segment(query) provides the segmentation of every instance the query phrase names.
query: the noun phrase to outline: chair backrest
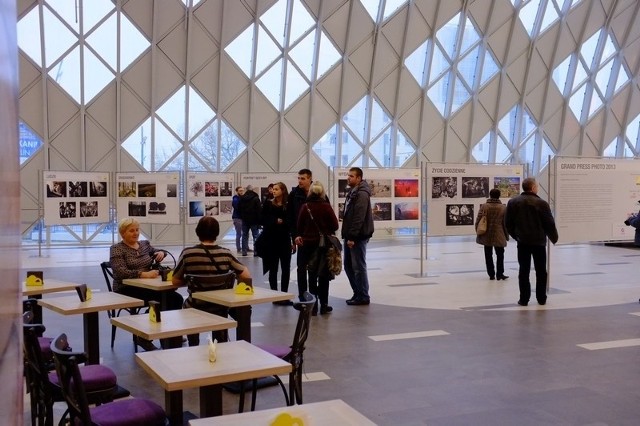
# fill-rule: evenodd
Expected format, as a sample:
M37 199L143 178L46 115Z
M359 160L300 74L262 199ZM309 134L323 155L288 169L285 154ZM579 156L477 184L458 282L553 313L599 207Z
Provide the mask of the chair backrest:
M105 261L100 264L107 286L109 292L113 291L112 288L112 282L114 278L113 271L111 266L111 262Z
M205 311L213 314L225 317L228 315L228 307L198 300L193 298L191 294L199 292L213 290L232 289L235 282L235 272L227 272L222 274L212 275L185 274L185 280L189 295L184 304L186 307L190 307Z
M70 351L67 336L63 333L52 342L51 347L54 357L55 365L63 395L72 417L80 420L82 425L92 425L88 400L78 365L86 361L86 357L84 353Z
M300 314L299 314L290 354L287 357L287 361L291 362L294 369L300 368L303 360L303 353L305 348L305 344L308 337L311 317L313 308L316 302L316 298L308 292L305 292L302 297L303 300L294 303L294 308L299 310Z
M49 373L49 368L43 357L38 338L38 336L44 332L45 328L42 324L30 324L33 317L33 312L25 312L23 315L23 346L25 369L29 390L38 394L40 400L47 401L51 404L53 403L53 397L51 385L48 375Z

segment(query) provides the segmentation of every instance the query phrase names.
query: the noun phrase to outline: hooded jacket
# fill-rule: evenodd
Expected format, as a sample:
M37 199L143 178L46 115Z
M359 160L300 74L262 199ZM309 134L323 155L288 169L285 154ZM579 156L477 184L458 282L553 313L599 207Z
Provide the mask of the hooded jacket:
M370 199L371 195L371 191L367 182L362 180L358 185L351 189L347 195L345 202L344 214L341 234L344 240L350 241L365 240L371 238L374 232L374 226Z

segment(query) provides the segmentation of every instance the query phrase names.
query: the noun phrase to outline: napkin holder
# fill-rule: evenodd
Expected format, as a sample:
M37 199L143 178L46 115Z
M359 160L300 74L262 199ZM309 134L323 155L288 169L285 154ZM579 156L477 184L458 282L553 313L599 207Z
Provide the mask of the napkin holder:
M160 303L156 301L150 301L148 302L149 308L149 320L152 322L156 323L160 323L161 321L161 316Z
M44 284L43 275L43 271L27 271L26 284L26 286L43 286Z
M302 417L298 416L294 416L287 412L280 413L274 418L270 421L269 426L304 426L309 424L309 422L305 421Z
M234 291L234 293L240 295L253 295L254 291L253 287L248 284L244 282L240 282L235 286Z
M85 302L89 300L91 300L92 296L91 290L88 288L86 284L82 284L80 285L75 287L77 293L81 302Z
M208 342L208 356L209 362L213 363L216 361L217 357L217 349L216 347L217 343L217 339L212 341L212 340L210 336L207 338Z

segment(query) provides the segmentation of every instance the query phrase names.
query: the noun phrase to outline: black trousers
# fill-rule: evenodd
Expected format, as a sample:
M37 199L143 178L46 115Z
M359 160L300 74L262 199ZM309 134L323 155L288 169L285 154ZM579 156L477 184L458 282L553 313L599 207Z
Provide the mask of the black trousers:
M528 302L531 295L531 287L529 279L531 264L531 258L533 258L534 265L536 272L536 298L539 303L545 303L547 298L546 290L547 286L546 251L545 246L529 245L518 243L517 249L517 253L519 265L519 275L518 275L520 295L520 302Z
M484 246L484 251L486 267L487 272L490 278L494 278L497 274L498 278L504 275L504 256L505 248L503 247ZM496 255L496 266L494 269L493 256L493 249L495 249Z
M307 265L312 255L317 248L317 245L306 244L298 247L297 256L297 273L299 297L302 301L302 294L307 290L316 297L321 305L328 305L329 283L329 279L326 277L319 277L314 273L307 270Z

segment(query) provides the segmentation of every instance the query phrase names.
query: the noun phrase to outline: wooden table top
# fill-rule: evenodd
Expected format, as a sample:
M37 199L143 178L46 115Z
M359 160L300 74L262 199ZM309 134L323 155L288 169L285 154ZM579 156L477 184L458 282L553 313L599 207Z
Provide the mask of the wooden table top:
M208 345L203 345L140 353L135 354L137 363L152 377L159 382L165 391L173 391L205 386L216 385L274 375L287 374L292 370L291 364L243 340L217 344L217 361L211 364L208 359Z
M188 334L195 334L203 332L214 331L237 327L236 321L196 309L184 309L180 310L164 311L161 314L161 323L151 322L148 314L122 316L110 319L112 324L131 333L149 340L161 339L180 336Z
M45 279L43 286L27 286L25 282L22 282L22 296L31 296L63 291L76 290L74 288L82 284L56 280L54 279Z
M258 287L254 287L254 295L244 295L236 294L233 289L216 290L193 293L193 298L229 307L238 307L279 301L290 300L294 298L294 294Z
M155 278L140 278L126 279L122 280L122 284L143 288L158 291L173 290L177 289L181 287L180 285L175 285L170 281L162 281L160 276Z
M82 314L107 310L134 307L143 307L145 301L138 299L112 292L95 292L90 300L81 303L77 294L66 296L38 300L38 304L63 315Z
M313 403L309 403L288 407L271 409L199 419L189 420L189 426L207 426L211 425L222 426L243 426L248 425L265 426L270 425L277 416L283 413L287 413L294 417L302 419L304 425L348 425L359 426L376 425L373 422L341 400L333 400Z

